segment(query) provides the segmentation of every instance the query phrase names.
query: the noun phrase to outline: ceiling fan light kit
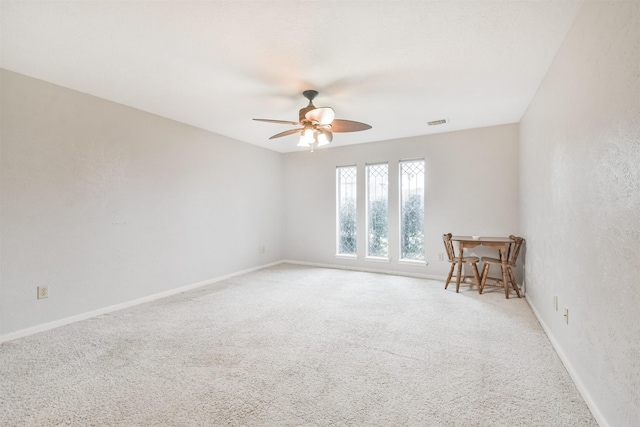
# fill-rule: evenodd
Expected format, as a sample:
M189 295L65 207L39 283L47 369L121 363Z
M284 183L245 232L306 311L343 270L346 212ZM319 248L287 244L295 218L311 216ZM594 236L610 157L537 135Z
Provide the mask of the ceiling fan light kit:
M300 139L297 146L302 147L310 147L312 152L315 147L320 147L328 144L332 142L334 132L353 132L371 129L370 125L363 123L347 120L335 119L335 111L329 107L317 107L313 104L313 100L319 93L314 90L305 90L302 95L310 101L307 106L299 110L299 122L267 119L254 119L252 120L282 124L298 125L303 127L284 131L272 136L268 139L273 139L297 133L300 133Z

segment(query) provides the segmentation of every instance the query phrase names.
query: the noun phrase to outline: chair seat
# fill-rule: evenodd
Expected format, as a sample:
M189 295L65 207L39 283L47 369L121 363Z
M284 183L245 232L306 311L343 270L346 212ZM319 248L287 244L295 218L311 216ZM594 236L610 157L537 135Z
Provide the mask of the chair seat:
M470 256L468 257L463 257L461 262L466 263L479 262L480 259L478 257L474 256ZM455 262L456 263L460 261L460 259L459 257L455 257L454 259L453 257L453 262Z
M497 258L487 257L482 257L482 261L485 263L492 264L502 264L502 262L501 260ZM508 261L507 263L505 264L515 268L515 264Z

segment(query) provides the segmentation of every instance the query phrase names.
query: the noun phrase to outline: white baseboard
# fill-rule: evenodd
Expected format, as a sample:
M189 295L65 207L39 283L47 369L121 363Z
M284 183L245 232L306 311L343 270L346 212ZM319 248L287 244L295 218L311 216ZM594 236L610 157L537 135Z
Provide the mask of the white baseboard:
M564 352L562 348L540 316L539 313L530 299L525 296L526 300L550 341L554 349L564 365L577 388L598 424L602 427L611 427L601 412L592 398L587 388L584 384L571 362Z
M432 280L442 281L442 282L446 281L446 276L429 275L425 274L404 272L400 271L369 268L358 266L353 266L338 264L328 264L320 263L289 260L283 260L282 263L285 263L297 265L325 268L329 268L356 271L377 273L410 277Z
M54 321L45 323L2 335L0 335L0 343L9 341L42 332L73 323L131 307L181 293L251 272L281 264L282 260L272 263L250 268L211 279L173 289L106 307Z

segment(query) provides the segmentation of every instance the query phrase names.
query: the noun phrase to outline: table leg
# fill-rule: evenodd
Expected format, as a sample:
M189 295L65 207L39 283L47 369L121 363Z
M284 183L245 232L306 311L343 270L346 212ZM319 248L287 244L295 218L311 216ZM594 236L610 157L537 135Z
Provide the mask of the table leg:
M462 265L462 261L458 261L457 265L458 267L456 282L456 291L458 294L461 281L461 275Z
M462 261L463 253L463 244L464 243L460 242L459 247L459 253L458 257L459 257L457 274L456 285L456 293L460 292L459 291L460 284L461 280Z
M478 264L474 263L472 264L474 277L476 281L478 293L480 294L481 292L481 287L480 289L481 282L478 270L477 265Z

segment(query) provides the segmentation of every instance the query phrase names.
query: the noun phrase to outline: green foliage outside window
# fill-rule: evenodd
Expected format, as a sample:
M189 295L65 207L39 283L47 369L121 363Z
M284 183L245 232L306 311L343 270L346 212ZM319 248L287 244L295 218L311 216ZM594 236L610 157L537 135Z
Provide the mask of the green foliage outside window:
M424 209L422 199L419 195L411 195L405 202L402 211L403 212L401 236L402 250L401 258L405 259L424 260L424 234L423 230L424 224Z
M368 255L373 256L386 257L388 254L388 204L386 199L381 200L376 200L371 203L369 214L369 228L370 232L369 239L369 248Z
M347 199L341 206L339 218L340 224L339 249L339 253L346 254L356 254L356 205L354 199Z

